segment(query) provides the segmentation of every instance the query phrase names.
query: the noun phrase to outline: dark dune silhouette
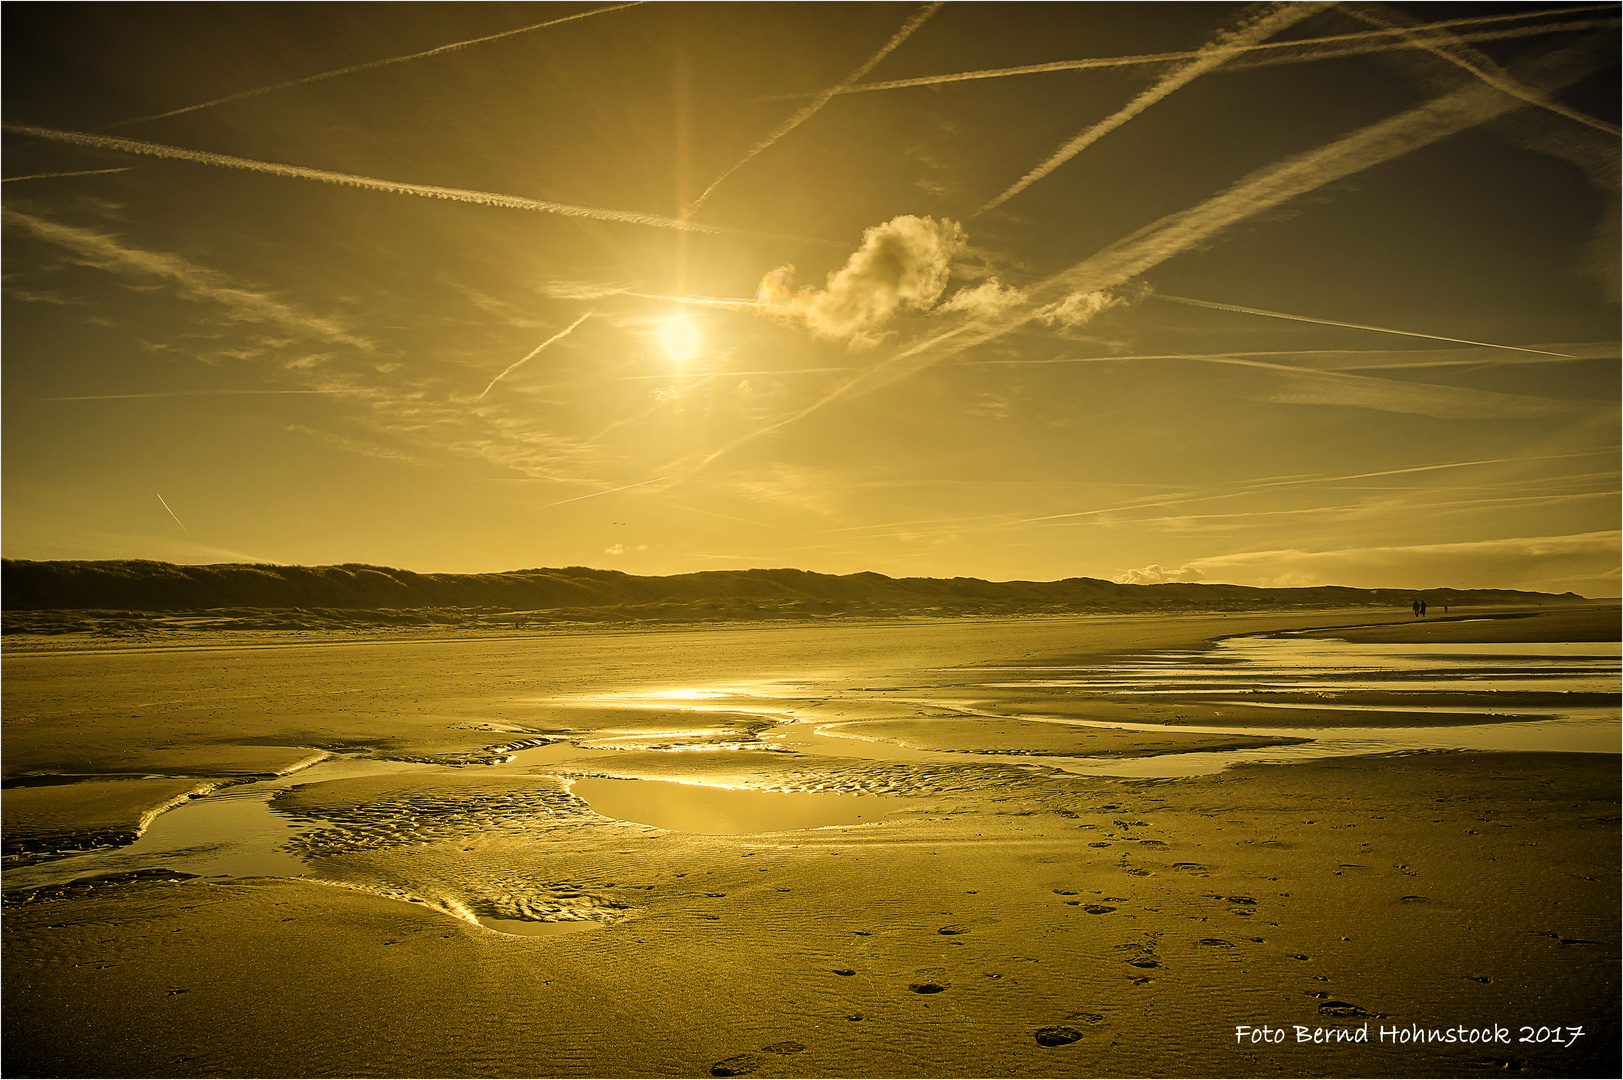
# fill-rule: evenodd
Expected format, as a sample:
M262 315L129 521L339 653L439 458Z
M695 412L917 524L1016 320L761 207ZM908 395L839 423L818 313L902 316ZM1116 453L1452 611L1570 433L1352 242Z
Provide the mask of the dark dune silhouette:
M461 608L508 612L620 613L629 618L743 618L849 615L1083 613L1093 611L1219 610L1293 607L1404 606L1414 597L1411 590L1337 587L1261 588L1222 584L1177 583L1138 585L1081 577L1049 582L890 577L870 572L836 576L794 569L715 571L657 577L582 567L524 569L492 574L429 574L362 564L315 566L256 564L179 565L152 561L4 561L3 600L5 611L88 610L167 612L247 608L381 610ZM1582 601L1583 597L1519 591L1436 589L1427 593L1437 604L1470 605Z

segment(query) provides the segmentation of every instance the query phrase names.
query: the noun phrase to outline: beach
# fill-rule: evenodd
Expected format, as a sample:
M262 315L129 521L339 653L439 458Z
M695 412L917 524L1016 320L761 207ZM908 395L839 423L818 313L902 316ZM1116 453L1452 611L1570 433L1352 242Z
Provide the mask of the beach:
M1417 621L1406 612L1344 611L844 622L430 637L201 633L138 643L60 636L8 643L6 663L6 1072L15 1076L1299 1076L1605 1075L1619 1060L1617 608L1475 611Z

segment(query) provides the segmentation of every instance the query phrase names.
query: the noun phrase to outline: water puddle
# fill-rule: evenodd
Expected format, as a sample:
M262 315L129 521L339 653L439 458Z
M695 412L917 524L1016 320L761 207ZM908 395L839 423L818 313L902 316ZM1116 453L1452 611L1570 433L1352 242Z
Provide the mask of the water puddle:
M66 882L82 877L152 868L164 868L203 877L297 877L307 874L307 864L286 849L287 842L304 833L332 827L330 822L305 818L296 820L271 808L269 801L293 785L368 775L420 770L434 767L425 764L334 757L310 767L276 779L228 787L212 795L187 801L158 816L135 842L113 850L91 852L6 872L6 889L26 888Z
M1614 694L1618 691L1619 659L1617 648L1603 643L1477 643L1375 644L1291 637L1245 636L1218 640L1210 649L1129 655L1111 663L1082 667L1002 667L989 670L1030 673L1024 679L986 684L993 687L1058 689L1124 696L1182 696L1187 698L1263 691L1302 694L1307 701L1317 692L1402 692L1423 707L1427 694L1505 692L1567 694Z
M824 793L759 791L663 781L582 778L572 782L572 791L603 816L680 832L717 835L765 833L877 822L891 811L886 797Z
M554 937L602 929L602 924L594 921L565 921L551 922L490 917L479 917L478 923L488 929L515 936L532 937Z

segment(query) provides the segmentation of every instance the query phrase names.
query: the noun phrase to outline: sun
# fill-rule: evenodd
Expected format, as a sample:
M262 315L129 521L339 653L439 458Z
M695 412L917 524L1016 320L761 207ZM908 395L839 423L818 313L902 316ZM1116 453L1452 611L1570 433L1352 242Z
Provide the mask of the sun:
M675 315L663 320L658 331L659 340L670 357L678 363L685 362L698 352L699 342L698 330L688 318L682 315Z

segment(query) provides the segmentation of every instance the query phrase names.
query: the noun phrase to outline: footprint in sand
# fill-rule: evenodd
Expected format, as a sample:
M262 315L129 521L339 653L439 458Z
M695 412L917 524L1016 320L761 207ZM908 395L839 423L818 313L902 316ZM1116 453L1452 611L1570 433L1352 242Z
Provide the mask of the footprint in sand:
M857 972L853 969L833 969L833 973L839 976L854 976Z
M1327 1000L1320 1003L1317 1010L1322 1015L1351 1018L1371 1018L1375 1015L1354 1004L1338 1000Z
M908 989L913 992L920 994L934 994L942 992L949 988L949 984L938 983L932 982L919 983L909 984Z
M746 1075L753 1072L768 1060L758 1054L744 1053L725 1059L712 1065L709 1070L710 1075L717 1077L730 1077Z
M1096 904L1084 905L1083 910L1088 913L1094 915L1100 915L1116 911L1118 909L1112 906Z
M1074 1028L1066 1026L1043 1027L1033 1033L1036 1042L1040 1045L1046 1047L1056 1047L1070 1044L1079 1041L1082 1037L1082 1033Z
M950 924L950 925L939 928L938 933L944 935L959 935L969 933L969 927L963 924Z
M1198 945L1225 948L1233 948L1233 943L1224 939L1212 938L1199 939L1196 943Z

